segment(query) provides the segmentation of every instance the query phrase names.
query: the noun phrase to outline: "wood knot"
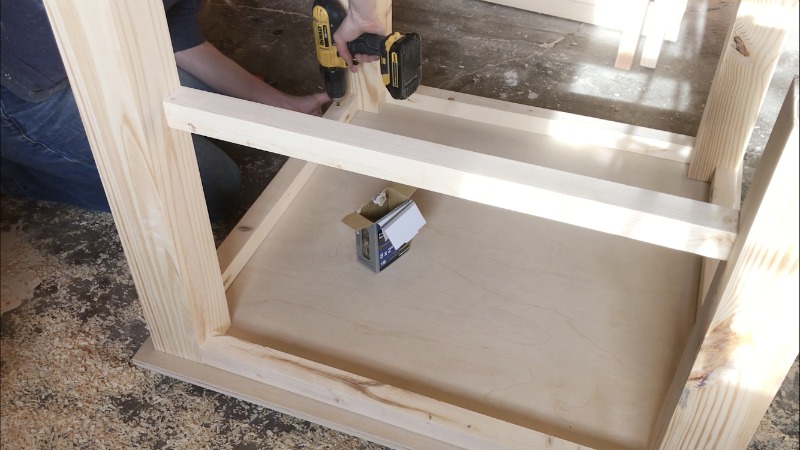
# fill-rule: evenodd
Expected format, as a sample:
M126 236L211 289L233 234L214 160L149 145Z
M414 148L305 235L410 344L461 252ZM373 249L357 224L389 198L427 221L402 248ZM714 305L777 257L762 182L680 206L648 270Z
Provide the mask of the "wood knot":
M749 57L750 55L749 51L746 46L743 40L740 36L736 35L738 36L733 36L733 40L734 42L733 46L737 52L738 51L741 54L746 57Z
M244 226L241 226L237 227L238 231L244 232L248 232L252 231L252 227L242 225Z

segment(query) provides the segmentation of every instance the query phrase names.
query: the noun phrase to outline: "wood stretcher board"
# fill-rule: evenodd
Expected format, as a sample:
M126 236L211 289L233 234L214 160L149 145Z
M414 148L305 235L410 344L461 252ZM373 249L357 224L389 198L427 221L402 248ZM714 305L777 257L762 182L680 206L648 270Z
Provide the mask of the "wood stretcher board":
M798 215L797 86L791 88L741 212L730 202L739 187L738 166L724 163L741 157L748 133L731 133L738 142L719 145L725 130L751 129L764 90L727 89L728 84L752 86L774 67L774 58L746 59L726 48L708 104L712 110L738 110L748 114L715 114L707 109L697 139L621 124L426 88L403 102L387 101L376 65L362 67L349 95L320 118L179 87L161 1L45 1L152 336L134 359L138 365L398 448L620 448L744 448L798 351ZM289 156L288 162L215 253L189 131ZM378 275L356 262L353 232L339 221L392 182L419 187L413 198L428 221L405 255ZM749 18L754 6L770 7L781 18L797 1L747 2L732 32L749 36L750 54L774 55L784 34ZM386 1L377 4L390 25L390 8Z

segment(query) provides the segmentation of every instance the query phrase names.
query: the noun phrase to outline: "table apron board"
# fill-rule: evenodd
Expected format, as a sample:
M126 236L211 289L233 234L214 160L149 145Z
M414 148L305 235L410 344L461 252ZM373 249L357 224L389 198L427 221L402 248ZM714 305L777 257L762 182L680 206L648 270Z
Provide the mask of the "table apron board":
M179 88L164 104L168 122L171 127L325 165L520 212L721 260L726 259L736 235L738 211L734 209L544 167L361 127L354 130L348 125L188 88Z

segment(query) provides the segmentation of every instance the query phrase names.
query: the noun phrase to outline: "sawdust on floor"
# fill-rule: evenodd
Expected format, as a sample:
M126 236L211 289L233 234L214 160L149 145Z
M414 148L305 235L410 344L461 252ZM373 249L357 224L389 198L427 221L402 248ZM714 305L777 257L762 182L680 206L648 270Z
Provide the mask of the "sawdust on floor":
M148 334L110 215L77 210L66 206L46 205L57 219L29 227L23 217L32 204L3 197L2 258L3 301L22 304L2 316L0 355L0 443L3 449L44 448L85 448L264 449L380 449L378 445L198 387L152 373L131 364L131 358ZM41 208L30 209L42 221Z

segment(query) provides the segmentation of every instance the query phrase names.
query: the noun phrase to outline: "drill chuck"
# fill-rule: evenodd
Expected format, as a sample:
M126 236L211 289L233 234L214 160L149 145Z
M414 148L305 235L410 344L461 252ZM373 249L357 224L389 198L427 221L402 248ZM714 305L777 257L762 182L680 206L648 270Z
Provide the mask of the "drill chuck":
M344 97L347 91L347 70L345 69L335 67L331 68L320 65L320 69L325 85L328 96L332 99L338 99Z

